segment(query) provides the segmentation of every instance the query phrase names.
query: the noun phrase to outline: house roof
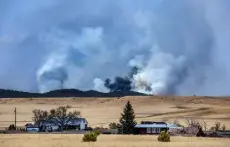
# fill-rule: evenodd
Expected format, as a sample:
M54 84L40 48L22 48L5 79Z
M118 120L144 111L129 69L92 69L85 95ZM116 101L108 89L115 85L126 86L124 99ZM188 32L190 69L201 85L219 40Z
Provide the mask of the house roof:
M81 121L88 123L86 119L84 118L79 118L76 120Z
M168 124L139 124L134 127L136 128L168 128L167 125Z
M27 130L34 129L39 129L39 127L35 126L30 126L32 127L27 127L26 126Z
M184 127L181 127L177 126L179 125L173 124L167 124L167 127L174 129L172 128L179 128L177 129L182 128Z
M37 128L38 126L31 123L28 123L24 126L27 128Z
M86 123L88 124L87 120L84 118L79 118L72 120L67 124L70 125L79 125L81 122Z
M26 127L30 127L35 126L31 123L28 123L24 126Z
M141 124L161 124L166 125L166 123L164 122L159 122L147 121L141 121Z

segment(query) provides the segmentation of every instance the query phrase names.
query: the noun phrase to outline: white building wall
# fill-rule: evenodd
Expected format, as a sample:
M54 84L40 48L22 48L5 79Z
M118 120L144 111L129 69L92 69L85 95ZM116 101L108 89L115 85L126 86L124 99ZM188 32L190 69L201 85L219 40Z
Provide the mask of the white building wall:
M84 130L85 128L85 123L82 121L81 120L80 126L80 130Z
M59 129L59 126L51 126L53 131L55 131Z

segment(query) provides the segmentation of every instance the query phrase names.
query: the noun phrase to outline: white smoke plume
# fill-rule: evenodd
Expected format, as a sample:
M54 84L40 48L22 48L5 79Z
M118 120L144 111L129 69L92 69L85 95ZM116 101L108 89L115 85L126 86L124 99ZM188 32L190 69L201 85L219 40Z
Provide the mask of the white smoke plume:
M54 89L67 88L77 88L83 90L95 89L105 92L107 91L102 82L107 78L112 78L118 76L126 76L132 66L136 66L140 69L137 74L133 76L133 90L146 93L163 94L190 95L226 95L230 94L228 88L230 84L229 50L230 44L228 40L230 36L230 19L228 16L230 13L230 2L226 0L146 0L139 1L127 0L116 0L118 1L104 0L97 1L89 0L68 0L64 1L58 0L23 0L19 1L13 0L0 0L0 88L11 89L34 92L46 92Z
M102 92L109 92L109 91L104 85L104 81L98 78L95 78L93 82L94 82L94 90L96 90Z

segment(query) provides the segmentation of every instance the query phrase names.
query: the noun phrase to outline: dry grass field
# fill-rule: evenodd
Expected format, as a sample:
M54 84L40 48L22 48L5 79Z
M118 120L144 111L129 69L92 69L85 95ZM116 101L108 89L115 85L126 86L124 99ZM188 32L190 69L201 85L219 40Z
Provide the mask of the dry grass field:
M42 109L47 110L63 105L70 105L73 107L70 109L81 111L81 115L87 119L91 127L99 126L108 127L109 122L118 122L119 117L125 103L130 100L133 105L134 109L136 113L137 121L147 120L156 121L168 121L179 120L183 125L185 118L191 118L196 119L202 121L206 121L209 127L213 126L215 122L219 121L227 126L227 129L230 129L230 98L222 98L200 97L186 97L152 96L146 97L135 97L113 98L48 98L18 99L0 99L0 127L7 127L14 122L14 107L18 108L17 109L17 116L18 126L24 126L27 121L32 121L32 109Z
M68 135L64 134L60 135L60 134L51 135L45 134L41 135L35 134L27 135L29 134L19 135L13 134L15 135L0 135L0 147L229 147L230 141L230 139L221 139L199 138L195 138L177 137L173 137L171 138L171 142L167 143L161 143L157 141L157 137L155 136L129 136L109 135L101 135L98 137L98 141L94 143L86 143L82 142L82 135Z

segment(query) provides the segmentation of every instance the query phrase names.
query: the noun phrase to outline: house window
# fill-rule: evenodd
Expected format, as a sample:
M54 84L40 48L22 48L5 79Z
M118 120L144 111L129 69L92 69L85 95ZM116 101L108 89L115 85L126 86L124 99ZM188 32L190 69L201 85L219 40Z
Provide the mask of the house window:
M151 128L147 128L147 132L148 134L151 133Z
M160 128L156 128L156 133L160 133Z
M152 133L159 133L160 132L160 128L152 128Z

